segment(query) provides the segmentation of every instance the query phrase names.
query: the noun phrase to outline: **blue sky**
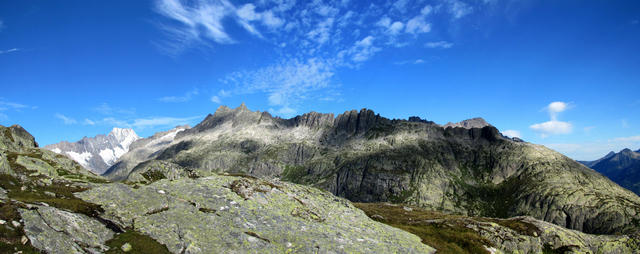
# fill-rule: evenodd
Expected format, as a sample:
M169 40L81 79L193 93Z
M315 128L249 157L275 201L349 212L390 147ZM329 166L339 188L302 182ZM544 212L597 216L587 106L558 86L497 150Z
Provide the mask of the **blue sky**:
M269 111L278 116L289 117L311 111L341 113L346 110L369 108L389 118L405 118L416 115L442 124L479 116L510 135L517 135L528 141L546 145L576 159L596 159L611 150L640 147L640 1L420 0L378 1L291 1L287 0L239 1L34 1L0 1L0 125L20 124L33 134L41 145L107 133L114 127L130 127L143 137L179 124L196 124L220 105L235 107L244 101L251 110Z

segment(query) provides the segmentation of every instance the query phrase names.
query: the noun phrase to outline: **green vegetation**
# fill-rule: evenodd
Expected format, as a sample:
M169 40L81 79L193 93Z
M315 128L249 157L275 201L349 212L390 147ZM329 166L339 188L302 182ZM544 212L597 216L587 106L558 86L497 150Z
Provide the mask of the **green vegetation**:
M106 252L107 254L124 253L121 248L124 244L129 243L132 247L131 251L125 253L132 254L166 254L170 253L166 246L158 242L152 238L135 231L131 230L127 230L126 232L118 234L112 239L106 242L106 244L110 249Z
M157 170L149 170L143 173L142 174L142 175L145 179L151 183L152 182L158 181L164 179L166 179L166 176L161 172Z
M304 166L300 165L285 165L284 171L283 171L282 175L282 179L286 181L292 181L290 182L300 183L303 177L308 176L307 171L306 171Z
M439 253L489 253L484 246L493 246L490 242L471 229L467 228L464 224L451 220L455 223L436 222L430 220L457 218L461 216L447 215L436 212L428 211L417 208L406 209L402 206L374 203L354 203L354 205L362 210L371 218L378 221L414 234L420 237L424 243L437 249Z
M10 226L13 221L19 222L21 219L20 214L17 210L17 208L23 208L21 205L11 201L0 204L0 219L5 220L5 225L0 225L0 253L14 253L20 251L25 254L36 253L42 253L31 246L30 242L23 244L22 241L24 235L23 226L15 227Z

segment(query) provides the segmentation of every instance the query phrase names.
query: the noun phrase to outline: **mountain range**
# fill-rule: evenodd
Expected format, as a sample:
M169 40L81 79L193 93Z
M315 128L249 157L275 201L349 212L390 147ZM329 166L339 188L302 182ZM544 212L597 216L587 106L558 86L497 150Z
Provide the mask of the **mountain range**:
M137 140L140 139L133 129L128 129L114 128L108 135L98 135L92 138L85 137L78 141L73 143L65 141L58 143L45 146L44 148L60 154L68 156L89 170L98 174L102 174L111 166L123 155L129 151L129 146Z
M152 181L163 178L202 177L224 172L246 174L265 179L281 179L322 189L355 202L392 202L455 214L503 218L526 215L565 227L589 233L605 234L634 231L636 227L632 222L640 217L640 198L600 174L569 158L545 147L505 137L494 127L477 118L470 122L481 123L478 127L461 124L446 127L415 117L410 120L387 119L367 109L347 111L337 116L313 112L286 119L271 116L268 112L251 111L244 104L234 109L223 106L192 128L179 132L171 144L154 153L154 158L135 165L124 158L120 163L128 165L117 170L110 169L106 176L114 180L141 181Z
M193 127L182 126L130 143L128 152L120 157L100 176L85 169L67 156L39 148L33 137L20 126L0 127L0 247L0 251L42 251L50 253L97 253L128 250L162 253L211 253L223 250L235 253L253 252L274 253L294 252L307 253L546 253L634 253L640 250L640 198L597 172L546 147L503 136L496 128L480 118L442 125L415 116L408 119L388 119L368 109L346 111L338 115L311 112L288 119L271 116L268 112L251 111L243 104L234 109L222 106Z
M640 150L636 151L632 151L631 149L624 149L617 153L612 151L600 159L593 161L579 161L582 163L606 176L621 186L630 190L639 195L640 195Z

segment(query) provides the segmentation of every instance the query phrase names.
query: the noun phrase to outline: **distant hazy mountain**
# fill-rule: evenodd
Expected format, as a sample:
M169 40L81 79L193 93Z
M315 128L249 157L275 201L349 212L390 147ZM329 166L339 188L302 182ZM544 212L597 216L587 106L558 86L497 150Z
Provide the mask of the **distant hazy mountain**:
M629 149L625 149L617 153L611 152L601 159L589 162L580 162L586 165L601 173L620 185L640 195L640 150L636 151L635 152Z
M609 159L610 158L616 155L616 153L612 151L608 153L608 154L601 158L593 161L577 161L579 162L587 166L587 167L591 167L595 165L603 160Z
M44 148L60 154L67 155L87 169L95 173L100 174L104 172L112 165L123 155L129 151L129 147L132 143L141 138L131 129L114 128L108 135L98 135L92 138L85 137L79 141L72 143L65 141L55 144L45 146Z

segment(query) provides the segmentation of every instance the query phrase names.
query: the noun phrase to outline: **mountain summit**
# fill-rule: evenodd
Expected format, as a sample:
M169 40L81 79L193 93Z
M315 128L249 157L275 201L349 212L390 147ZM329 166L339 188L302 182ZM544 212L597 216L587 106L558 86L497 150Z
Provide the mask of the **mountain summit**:
M634 152L630 149L626 148L617 153L611 152L602 158L594 161L589 161L581 162L606 176L615 182L639 195L640 195L640 150Z
M103 173L111 166L123 155L129 151L129 147L132 143L140 138L133 129L113 128L111 132L107 135L98 135L92 138L85 137L79 141L71 143L66 141L45 146L44 148L51 151L68 156L92 172L99 174Z
M267 179L277 178L322 189L355 202L391 202L450 213L489 217L531 216L557 225L590 233L606 234L632 232L638 228L632 221L640 220L640 198L592 170L561 154L540 145L515 141L502 135L496 128L478 118L445 127L414 117L409 120L388 119L368 109L346 111L338 115L311 112L288 119L273 117L268 112L252 111L243 105L234 109L223 106L196 126L178 133L173 141L146 161L118 169L105 176L132 182L152 182L161 179L197 178L223 173L246 174Z

